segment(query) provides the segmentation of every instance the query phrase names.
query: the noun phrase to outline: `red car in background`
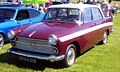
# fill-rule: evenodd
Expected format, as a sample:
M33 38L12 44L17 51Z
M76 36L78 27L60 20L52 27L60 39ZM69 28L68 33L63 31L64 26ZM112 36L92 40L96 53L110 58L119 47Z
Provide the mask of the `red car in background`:
M62 64L64 66L70 66L74 64L76 57L89 48L99 42L103 44L106 44L108 39L108 35L109 35L112 30L113 32L112 25L113 25L111 17L105 17L100 7L94 5L80 4L64 4L62 5L54 5L49 7L42 22L37 23L14 29L8 32L8 36L11 41L12 47L13 48L8 49L8 52L19 55L20 56L19 59L21 60L28 61L30 57L31 58L34 59L33 62L36 62L36 59L50 60L51 62L58 61L62 61L61 65Z

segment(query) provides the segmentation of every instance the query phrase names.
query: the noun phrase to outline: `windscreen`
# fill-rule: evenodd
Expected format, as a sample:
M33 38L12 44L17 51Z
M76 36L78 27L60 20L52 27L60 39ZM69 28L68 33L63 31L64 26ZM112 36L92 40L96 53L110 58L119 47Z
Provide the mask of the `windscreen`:
M79 20L80 18L80 11L79 13L80 10L79 9L69 8L49 8L43 20L52 20L50 21L54 20L63 21L67 21L74 22Z

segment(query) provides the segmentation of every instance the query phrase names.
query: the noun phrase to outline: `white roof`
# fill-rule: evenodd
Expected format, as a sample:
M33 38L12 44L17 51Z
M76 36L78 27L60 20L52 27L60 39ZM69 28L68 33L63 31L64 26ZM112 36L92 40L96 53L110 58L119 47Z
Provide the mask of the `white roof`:
M77 8L82 9L90 7L99 7L95 5L85 4L60 4L58 5L53 5L48 8Z
M53 5L48 8L76 8L81 10L82 12L84 8L95 7L99 8L102 13L103 17L104 17L103 11L102 10L99 6L95 5L87 4L61 4L57 5Z

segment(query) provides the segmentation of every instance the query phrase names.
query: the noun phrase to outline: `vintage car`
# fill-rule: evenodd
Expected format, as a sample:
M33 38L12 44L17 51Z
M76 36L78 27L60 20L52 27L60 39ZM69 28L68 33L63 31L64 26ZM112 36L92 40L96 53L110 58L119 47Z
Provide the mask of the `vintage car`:
M8 40L7 33L8 31L14 28L19 27L33 23L35 23L39 22L43 19L44 15L43 13L37 10L32 8L22 7L0 7L0 50L3 46L5 40L6 42Z
M111 17L105 17L100 7L94 5L80 4L65 4L61 5L54 5L49 7L46 13L44 18L43 18L42 22L14 29L8 32L8 36L11 41L12 46L13 47L7 50L10 53L16 54L18 55L20 60L29 61L29 58L31 63L32 62L36 62L36 59L50 60L52 62L56 61L63 62L59 64L61 64L64 66L70 66L74 64L76 57L78 57L81 53L85 51L92 46L99 42L102 44L106 44L108 39L108 35L113 31L112 26L113 25ZM32 57L33 60L31 60Z

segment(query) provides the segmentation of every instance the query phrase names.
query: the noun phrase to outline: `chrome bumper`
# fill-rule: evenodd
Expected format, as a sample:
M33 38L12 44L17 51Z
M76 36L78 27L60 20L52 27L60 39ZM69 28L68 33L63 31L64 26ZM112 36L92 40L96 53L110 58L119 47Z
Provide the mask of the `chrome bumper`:
M52 55L48 56L35 54L28 53L19 51L12 50L12 48L8 49L7 48L7 52L19 55L28 57L40 59L45 60L50 60L50 62L59 61L64 59L65 55L58 56Z

